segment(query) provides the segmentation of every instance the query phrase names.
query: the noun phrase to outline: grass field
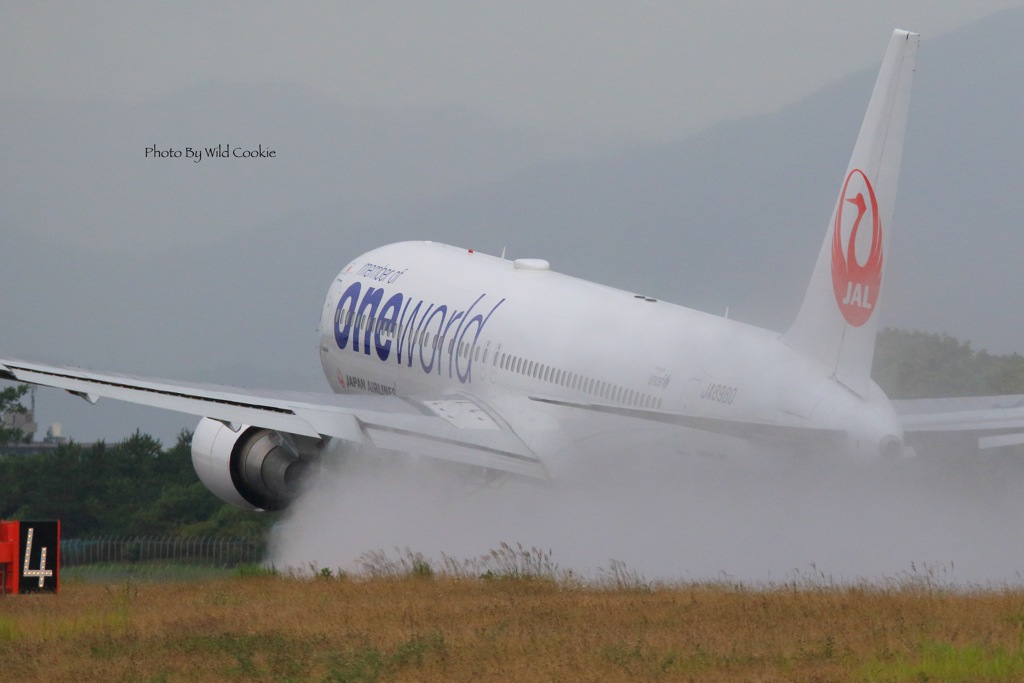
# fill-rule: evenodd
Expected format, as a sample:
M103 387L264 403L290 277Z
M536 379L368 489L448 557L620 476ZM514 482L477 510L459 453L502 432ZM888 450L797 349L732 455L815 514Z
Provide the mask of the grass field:
M413 553L403 557L369 556L359 577L316 568L292 576L254 568L179 574L133 570L118 577L115 570L67 572L60 595L9 596L0 600L0 653L5 681L386 681L612 681L616 680L797 681L1008 681L1024 679L1024 590L950 590L913 577L881 587L820 585L805 581L761 589L727 584L653 585L617 566L597 580L584 582L556 572L541 552L507 549L496 561L482 566L437 567Z

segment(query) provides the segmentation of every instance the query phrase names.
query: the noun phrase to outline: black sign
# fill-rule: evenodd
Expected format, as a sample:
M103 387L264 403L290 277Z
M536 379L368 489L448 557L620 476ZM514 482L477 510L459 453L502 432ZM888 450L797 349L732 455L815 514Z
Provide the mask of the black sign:
M20 521L20 532L18 565L19 577L19 593L46 592L57 592L59 565L59 523L55 521L41 522Z

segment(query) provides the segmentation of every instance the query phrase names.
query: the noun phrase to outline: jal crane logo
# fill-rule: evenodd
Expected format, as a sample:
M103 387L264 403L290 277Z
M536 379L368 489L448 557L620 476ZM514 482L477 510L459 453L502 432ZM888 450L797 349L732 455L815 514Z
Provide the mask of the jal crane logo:
M863 171L855 169L848 174L836 209L832 248L832 276L836 301L843 316L850 325L858 327L866 323L875 309L879 294L883 259L882 246L882 228L878 212L878 205L872 185Z

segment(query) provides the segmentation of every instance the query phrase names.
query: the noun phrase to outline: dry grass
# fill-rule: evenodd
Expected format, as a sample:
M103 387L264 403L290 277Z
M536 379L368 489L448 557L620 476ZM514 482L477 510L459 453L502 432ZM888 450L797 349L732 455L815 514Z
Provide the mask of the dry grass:
M553 681L676 680L727 681L955 681L1024 680L1024 592L1016 590L951 591L912 579L884 587L819 586L806 581L762 590L722 584L662 586L649 584L619 568L593 584L527 572L517 565L483 579L417 562L411 553L405 559L383 561L390 570L353 578L324 570L308 572L306 577L268 575L262 572L201 581L93 583L68 580L59 596L12 596L0 600L0 647L4 680L147 681L237 680L242 681L476 681L480 680ZM382 558L367 557L368 566L381 570Z

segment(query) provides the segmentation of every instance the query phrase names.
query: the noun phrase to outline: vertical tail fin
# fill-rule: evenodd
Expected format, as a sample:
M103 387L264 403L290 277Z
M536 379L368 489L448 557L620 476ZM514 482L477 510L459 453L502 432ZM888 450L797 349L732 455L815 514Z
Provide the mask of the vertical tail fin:
M898 30L893 33L867 110L803 304L792 326L783 337L784 342L797 351L826 365L835 379L863 397L868 390L878 322L877 307L887 260L895 198L919 35Z

